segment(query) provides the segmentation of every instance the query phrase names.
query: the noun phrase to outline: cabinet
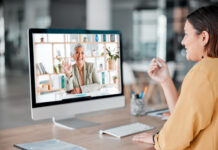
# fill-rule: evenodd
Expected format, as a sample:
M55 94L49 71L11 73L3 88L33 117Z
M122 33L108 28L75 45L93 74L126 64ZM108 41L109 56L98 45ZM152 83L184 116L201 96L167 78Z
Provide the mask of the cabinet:
M37 95L45 93L58 91L65 90L65 76L64 71L62 65L64 60L69 60L73 65L75 62L72 57L73 51L75 46L79 43L83 45L86 57L84 61L94 63L97 73L99 77L99 81L101 82L102 87L108 86L112 86L117 87L119 91L121 90L120 63L120 57L116 60L114 69L109 69L108 57L106 49L110 49L112 53L119 52L120 48L119 36L116 34L113 35L109 34L37 34L33 36L34 40L34 59L35 69L36 91ZM112 79L116 78L116 82Z

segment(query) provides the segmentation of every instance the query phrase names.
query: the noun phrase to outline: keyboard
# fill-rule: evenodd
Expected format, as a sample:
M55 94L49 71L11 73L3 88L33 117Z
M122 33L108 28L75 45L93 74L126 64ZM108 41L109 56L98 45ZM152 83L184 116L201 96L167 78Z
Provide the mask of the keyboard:
M144 124L138 122L134 123L120 126L113 128L104 130L100 130L99 133L102 134L108 134L119 138L134 134L149 130L153 129L154 127Z

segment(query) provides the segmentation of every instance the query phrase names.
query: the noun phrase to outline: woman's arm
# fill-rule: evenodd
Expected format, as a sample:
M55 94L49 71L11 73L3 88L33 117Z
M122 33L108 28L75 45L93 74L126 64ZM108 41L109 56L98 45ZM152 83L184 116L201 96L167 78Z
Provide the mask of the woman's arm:
M174 112L175 107L178 97L178 93L176 88L171 78L169 78L169 79L162 83L161 84L162 87L165 95L168 106L171 114Z
M161 84L162 88L163 88L164 92L167 102L170 112L173 113L175 106L176 103L178 98L178 93L176 88L170 76L169 71L167 65L162 59L158 58L158 60L161 64L161 66L159 66L155 58L152 61L148 71L149 76L154 80Z
M63 63L63 66L66 77L66 91L69 93L71 93L74 88L73 83L72 70L72 66L69 60L65 59Z

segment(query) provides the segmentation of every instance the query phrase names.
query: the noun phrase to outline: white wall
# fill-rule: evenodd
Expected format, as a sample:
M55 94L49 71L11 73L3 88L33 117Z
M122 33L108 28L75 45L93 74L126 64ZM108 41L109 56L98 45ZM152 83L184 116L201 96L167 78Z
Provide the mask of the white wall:
M86 6L87 12L86 10L87 20L86 25L87 29L95 29L106 30L111 29L111 0L87 0Z

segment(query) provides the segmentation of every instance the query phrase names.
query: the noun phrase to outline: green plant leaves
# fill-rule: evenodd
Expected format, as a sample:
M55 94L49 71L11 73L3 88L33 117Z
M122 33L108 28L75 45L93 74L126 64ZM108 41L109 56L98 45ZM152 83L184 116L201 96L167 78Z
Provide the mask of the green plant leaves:
M107 48L106 49L107 53L109 57L108 60L115 60L116 61L119 57L120 59L119 52L114 53L116 54L112 54L110 50Z

